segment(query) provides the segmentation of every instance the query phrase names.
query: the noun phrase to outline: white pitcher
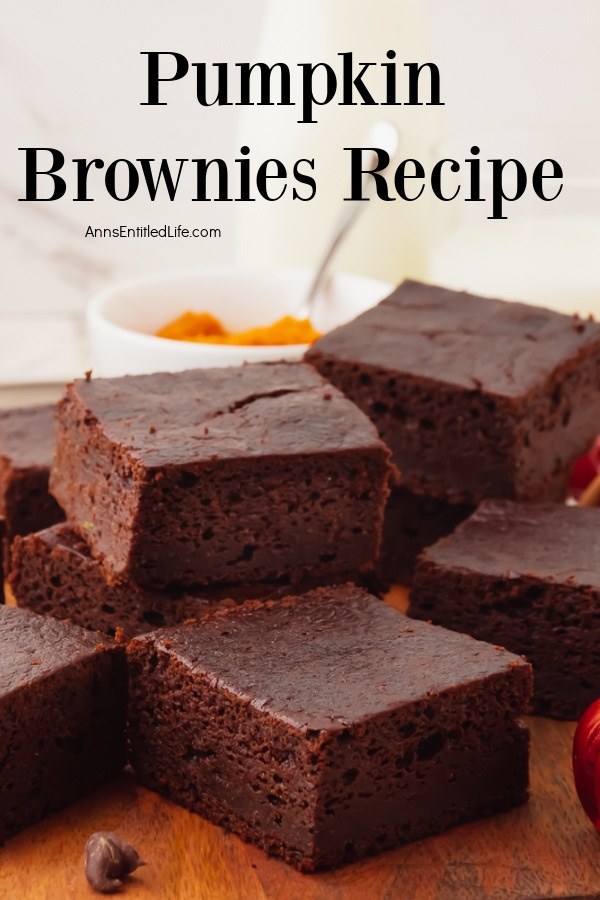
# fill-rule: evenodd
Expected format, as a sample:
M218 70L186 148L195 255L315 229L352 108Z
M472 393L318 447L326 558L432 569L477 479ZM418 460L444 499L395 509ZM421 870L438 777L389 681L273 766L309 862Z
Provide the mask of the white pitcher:
M314 158L318 193L308 202L292 201L290 188L281 200L238 205L236 255L239 262L269 265L314 265L350 186L350 154L342 148L359 145L370 124L382 118L393 121L401 133L400 155L421 158L430 145L439 121L440 108L423 106L338 106L337 99L317 111L317 124L298 124L298 106L249 107L241 110L237 146L248 145L258 164L268 156L282 159L289 171L297 158ZM339 53L352 51L356 62L386 62L386 51L394 49L400 73L404 62L429 62L422 27L422 3L381 0L366 4L348 0L306 0L301 5L269 0L254 61L283 62L294 68L298 62L327 62L339 70ZM424 197L415 202L373 200L336 259L336 268L396 282L406 275L424 275L425 237L428 203Z

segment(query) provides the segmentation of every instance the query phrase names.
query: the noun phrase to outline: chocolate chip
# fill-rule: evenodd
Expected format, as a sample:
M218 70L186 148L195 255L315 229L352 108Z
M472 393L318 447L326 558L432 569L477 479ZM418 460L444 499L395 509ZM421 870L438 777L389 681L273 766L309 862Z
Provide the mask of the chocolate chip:
M106 894L120 891L123 886L123 879L145 863L140 858L136 850L116 834L108 832L97 832L90 836L85 847L85 874L88 882L95 891Z

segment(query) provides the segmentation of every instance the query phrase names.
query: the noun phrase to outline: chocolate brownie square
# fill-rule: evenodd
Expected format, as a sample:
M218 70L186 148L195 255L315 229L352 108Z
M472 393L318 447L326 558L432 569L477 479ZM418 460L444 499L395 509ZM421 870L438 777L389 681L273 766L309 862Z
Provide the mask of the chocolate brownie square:
M64 519L64 514L48 490L49 473L54 451L54 423L55 407L51 405L41 405L0 411L0 514L6 520L6 539L9 545L15 536L40 530Z
M102 560L108 576L114 580L129 578L151 587L200 585L326 577L371 568L378 554L391 467L389 453L366 416L308 365L278 363L117 378L74 381L59 405L56 463L52 472L51 487L76 530L85 535L93 555Z
M380 304L318 340L308 351L305 358L372 418L402 474L404 486L416 493L473 505L486 496L524 500L558 500L564 498L570 463L587 449L595 435L600 414L600 324L523 304L475 296L407 280Z
M487 500L452 534L424 551L416 569L410 599L410 615L505 646L529 659L534 668L534 713L561 719L576 719L600 693L600 648L597 641L600 628L600 509L575 507L558 504L526 504Z
M422 550L450 532L473 512L473 507L465 504L452 504L440 498L418 495L400 485L392 488L385 511L381 554L377 566L377 583L387 590L392 584L406 585L410 584L418 557Z
M508 809L528 798L528 733L518 717L527 711L531 689L531 666L505 650L410 619L355 586L337 586L269 603L256 602L208 616L196 625L178 626L135 638L128 647L130 678L129 737L132 764L139 781L305 871L326 869L438 832L455 824Z
M250 584L220 585L185 591L163 591L146 589L131 581L108 583L100 563L92 556L84 539L70 528L68 524L62 523L44 531L16 538L12 546L10 588L18 606L38 613L69 620L80 626L114 636L118 628L126 639L162 626L176 624L201 615L213 606L230 605L254 598L272 599L288 595L292 588L296 591L307 590L315 585L308 583L292 585L284 579L279 584L258 582Z
M124 649L102 637L72 625L4 605L0 610L0 795L0 841L66 805L118 774L125 762L124 724L126 707L126 669Z

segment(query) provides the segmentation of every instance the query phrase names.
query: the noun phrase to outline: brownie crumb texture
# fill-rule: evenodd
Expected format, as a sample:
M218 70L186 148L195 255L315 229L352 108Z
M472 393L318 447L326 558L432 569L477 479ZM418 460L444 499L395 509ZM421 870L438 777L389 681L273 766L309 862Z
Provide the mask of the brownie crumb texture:
M68 619L77 625L113 636L119 632L127 638L165 626L177 624L202 615L212 607L234 605L252 598L273 599L288 595L292 591L304 591L326 582L330 579L307 579L295 585L288 576L277 582L245 584L225 584L190 590L170 591L145 589L131 580L109 584L99 561L93 558L83 538L64 523L38 533L16 538L13 544L9 582L14 597L19 607L60 619ZM360 581L360 574L348 572L341 576L343 580Z

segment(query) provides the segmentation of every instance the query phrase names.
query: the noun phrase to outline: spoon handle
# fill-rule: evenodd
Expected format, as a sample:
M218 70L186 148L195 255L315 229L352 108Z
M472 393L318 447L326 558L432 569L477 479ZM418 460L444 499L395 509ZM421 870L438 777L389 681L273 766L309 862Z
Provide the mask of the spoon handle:
M313 309L315 300L325 280L330 262L341 242L359 216L364 210L370 197L373 193L375 181L371 178L369 170L374 168L378 161L378 154L368 143L375 143L374 136L383 136L386 140L380 140L377 146L387 151L391 159L397 147L398 135L394 126L386 122L375 125L369 132L362 146L370 152L366 160L367 164L366 169L362 182L362 195L365 200L345 201L342 211L336 222L330 239L318 265L306 295L302 302L295 311L295 317L299 319L310 319Z

